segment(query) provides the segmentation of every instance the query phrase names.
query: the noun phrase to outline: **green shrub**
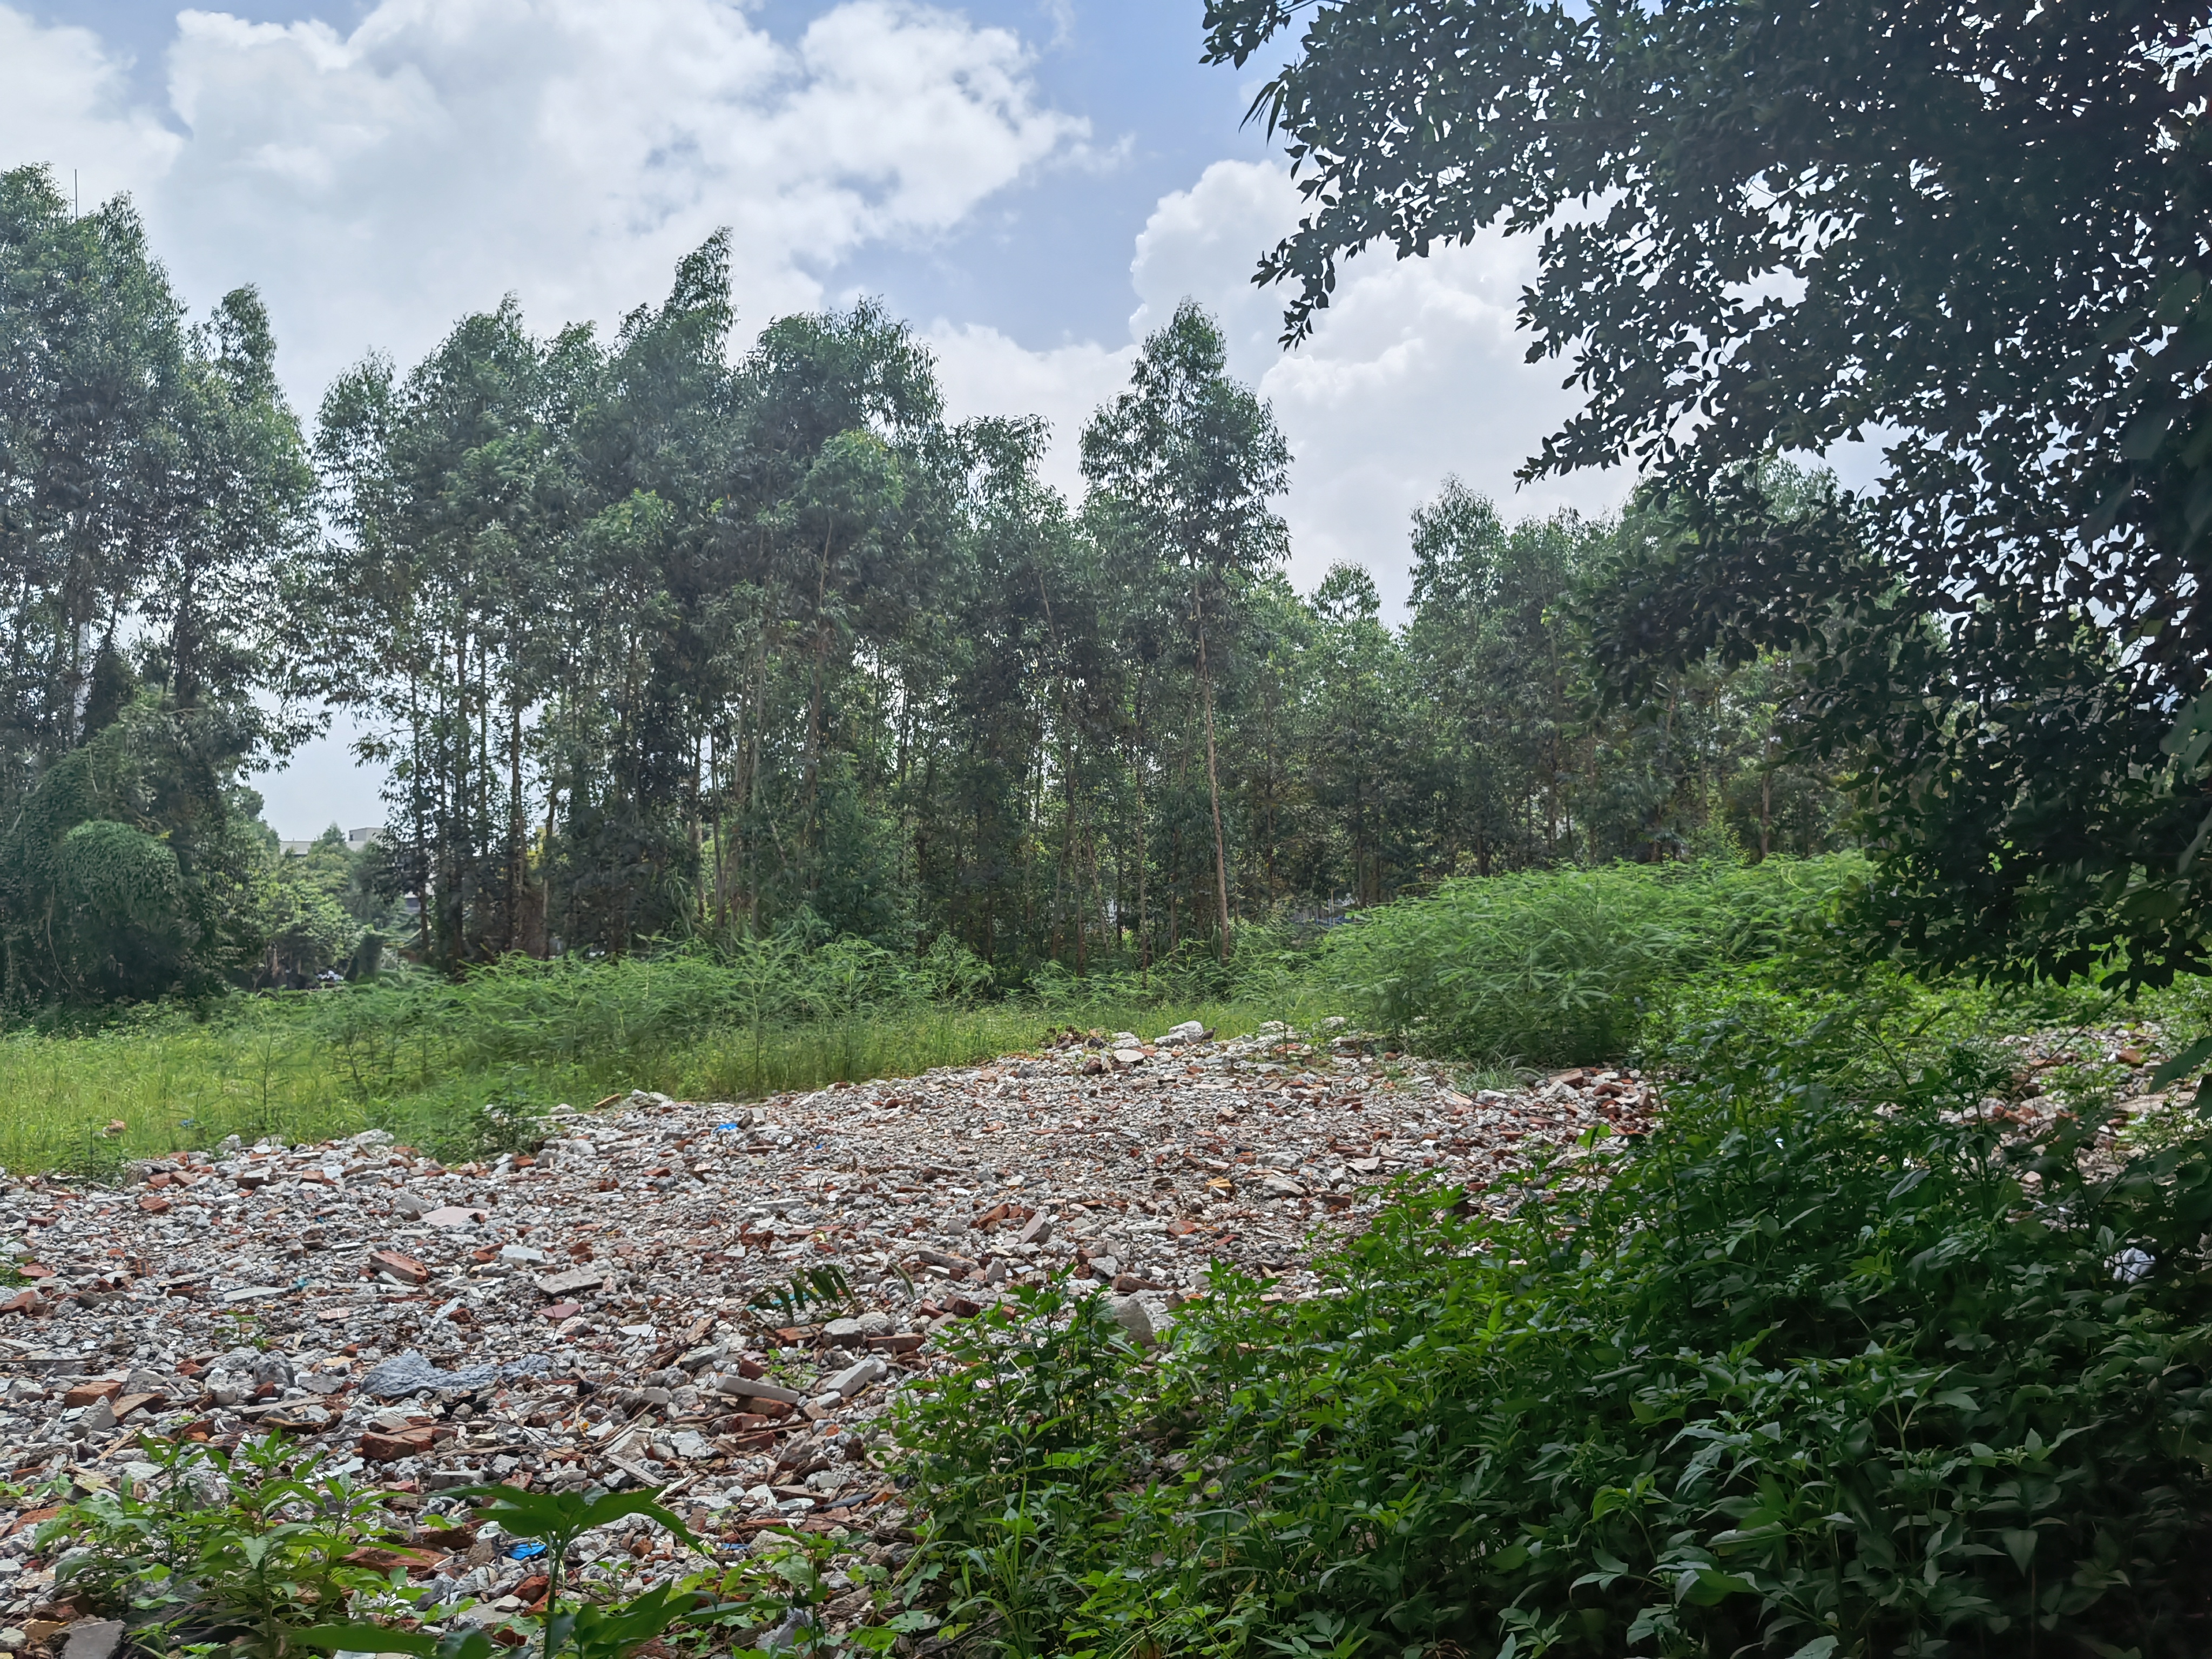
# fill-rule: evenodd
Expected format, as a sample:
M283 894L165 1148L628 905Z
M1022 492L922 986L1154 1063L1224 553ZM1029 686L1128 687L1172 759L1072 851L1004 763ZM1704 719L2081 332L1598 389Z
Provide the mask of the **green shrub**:
M1753 866L1708 863L1527 872L1447 883L1431 898L1402 901L1366 914L1328 938L1318 971L1366 1028L1388 1033L1425 1053L1474 1060L1562 1065L1618 1057L1660 998L1696 974L1765 960L1790 944L1814 944L1813 924L1862 864L1853 856L1807 860L1771 859Z
M1139 1356L1096 1313L1038 1302L972 1337L969 1368L941 1382L903 1428L939 1595L972 1650L997 1653L1783 1656L2094 1654L2176 1659L2207 1651L2212 1601L2198 1566L2212 1512L2212 1313L2203 1242L2212 1218L2212 1139L2202 1135L2098 1181L2081 1172L2096 1121L2067 1121L2035 1146L2007 1146L1977 1109L1994 1080L1978 1055L1957 1049L1883 1076L1858 1020L1832 1016L1786 1041L1726 1020L1685 1039L1668 1116L1645 1143L1598 1142L1530 1179L1500 1220L1437 1190L1405 1189L1326 1265L1331 1293L1286 1307L1261 1302L1262 1285L1217 1272L1213 1295L1186 1309L1163 1357Z

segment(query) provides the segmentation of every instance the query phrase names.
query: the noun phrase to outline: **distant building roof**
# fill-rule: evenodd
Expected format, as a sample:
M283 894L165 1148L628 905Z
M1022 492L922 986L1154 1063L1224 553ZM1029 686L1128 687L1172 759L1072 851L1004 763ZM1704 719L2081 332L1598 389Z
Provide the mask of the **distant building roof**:
M344 831L344 839L349 852L358 853L368 847L381 842L382 829L376 827L364 827ZM284 840L280 842L282 853L289 855L305 855L317 845L321 838L318 837L304 840Z

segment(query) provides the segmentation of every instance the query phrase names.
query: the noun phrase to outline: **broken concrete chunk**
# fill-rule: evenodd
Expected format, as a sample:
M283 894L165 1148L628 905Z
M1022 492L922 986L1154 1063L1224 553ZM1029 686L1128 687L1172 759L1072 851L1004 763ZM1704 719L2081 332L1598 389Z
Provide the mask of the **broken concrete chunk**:
M426 1389L458 1391L479 1389L497 1382L551 1375L555 1368L550 1355L531 1354L502 1364L479 1364L447 1372L432 1364L420 1352L410 1350L374 1368L362 1380L362 1393L379 1399L396 1398Z
M971 1260L935 1249L924 1248L911 1252L915 1258L927 1264L941 1267L957 1275L963 1275L975 1270L977 1264Z
M61 1650L62 1659L114 1659L121 1646L125 1627L121 1620L82 1620L70 1626Z
M871 1357L858 1361L828 1380L824 1389L842 1398L850 1398L888 1375L888 1366L881 1358Z
M586 1265L556 1273L539 1276L532 1281L539 1291L549 1297L558 1297L576 1292L596 1288L605 1284L609 1271L603 1266Z
M749 1397L787 1405L799 1405L807 1397L799 1391L759 1379L747 1379L733 1373L723 1373L710 1376L705 1386L716 1392L738 1397Z
M447 1206L430 1210L420 1217L422 1224L434 1227L445 1228L472 1224L488 1218L489 1212L480 1209Z

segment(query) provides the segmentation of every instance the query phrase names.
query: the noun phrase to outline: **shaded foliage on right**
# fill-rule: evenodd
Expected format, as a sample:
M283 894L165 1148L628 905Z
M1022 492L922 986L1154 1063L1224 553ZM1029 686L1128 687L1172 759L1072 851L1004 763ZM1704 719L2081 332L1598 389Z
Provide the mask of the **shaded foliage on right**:
M1974 1049L1907 1039L1866 1002L1834 1001L1817 1019L1751 998L1683 1039L1668 1117L1647 1142L1602 1145L1529 1180L1503 1220L1468 1213L1457 1191L1406 1188L1330 1261L1334 1293L1284 1307L1224 1268L1156 1361L1129 1349L1096 1301L1032 1303L1042 1325L1003 1318L912 1413L903 1434L929 1528L937 1595L970 1651L1516 1655L2187 1655L2203 1651L2212 1609L2197 1566L2212 1488L2212 1316L2203 1239L2212 1221L2212 1135L2091 1176L2094 1114L2023 1143L1978 1109L1999 1080Z

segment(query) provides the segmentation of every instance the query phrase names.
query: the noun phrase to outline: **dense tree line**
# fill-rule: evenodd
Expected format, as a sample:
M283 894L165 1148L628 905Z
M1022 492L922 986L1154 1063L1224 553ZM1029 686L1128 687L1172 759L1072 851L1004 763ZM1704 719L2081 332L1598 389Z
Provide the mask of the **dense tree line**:
M190 325L125 204L72 219L43 173L7 174L0 250L8 374L0 523L15 636L5 761L7 969L15 997L127 994L342 962L362 926L404 927L406 946L435 964L798 928L917 951L947 935L1006 974L1141 965L1176 951L1227 951L1240 924L1382 901L1446 877L1581 860L1819 848L1836 833L1831 793L1783 754L1799 688L1786 661L1697 662L1599 714L1590 603L1669 521L1656 501L1602 521L1563 515L1514 525L1455 483L1414 520L1411 614L1392 628L1365 570L1341 566L1304 596L1284 575L1289 454L1265 404L1227 374L1215 325L1189 303L1146 343L1127 386L1079 434L1084 499L1072 504L1039 479L1040 422L945 419L927 349L877 306L776 319L735 355L727 245L717 238L682 264L665 301L632 312L609 338L580 326L533 337L512 302L465 319L411 368L371 357L337 380L306 434L276 390L267 321L249 292ZM281 756L304 729L267 713L320 702L357 711L391 779L386 838L358 869L274 860L245 769ZM1827 496L1791 475L1807 512Z

